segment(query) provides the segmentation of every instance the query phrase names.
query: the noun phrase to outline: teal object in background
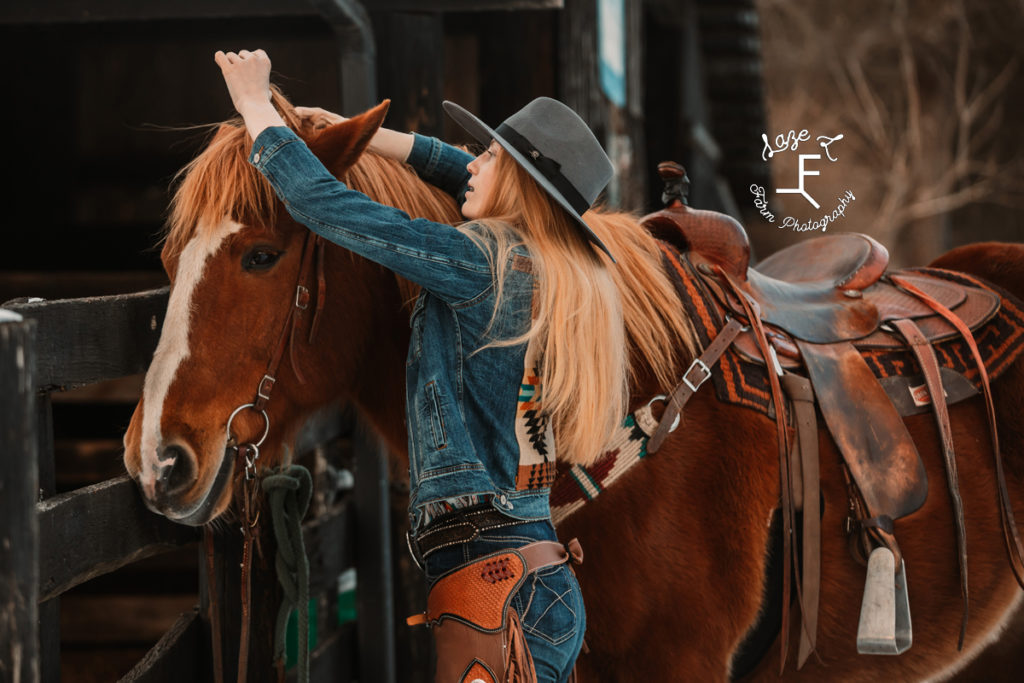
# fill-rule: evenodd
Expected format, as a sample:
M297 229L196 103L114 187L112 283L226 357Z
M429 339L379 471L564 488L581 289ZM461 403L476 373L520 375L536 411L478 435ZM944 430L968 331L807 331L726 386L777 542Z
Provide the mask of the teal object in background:
M600 82L602 90L612 103L621 108L626 106L626 80L625 76L626 54L626 33L624 0L598 0L598 8L597 23Z
M341 625L356 620L356 573L354 568L346 570L337 579L336 611L337 623ZM297 612L293 609L289 615L286 631L286 668L291 668L297 663L298 648ZM309 650L314 651L318 643L318 607L316 599L311 599L308 606L309 610Z
M298 642L297 611L293 609L289 615L286 630L286 643L285 647L286 661L286 668L290 668L297 663L298 655ZM318 640L317 624L318 620L318 608L316 599L310 599L308 603L309 625L309 636L308 643L310 652L315 650Z

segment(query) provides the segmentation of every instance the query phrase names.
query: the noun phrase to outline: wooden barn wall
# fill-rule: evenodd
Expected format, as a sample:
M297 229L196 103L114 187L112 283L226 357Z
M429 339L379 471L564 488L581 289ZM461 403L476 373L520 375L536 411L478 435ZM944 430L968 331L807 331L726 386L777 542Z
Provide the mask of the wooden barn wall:
M294 102L341 109L337 43L329 24L315 17L274 19L196 20L0 26L0 58L19 67L9 70L3 119L17 170L9 181L8 244L0 259L0 302L19 295L53 298L135 291L164 283L156 245L168 203L173 174L200 150L206 131L199 126L228 118L234 113L211 55L216 49L264 46L274 58L275 80ZM608 103L597 82L596 15L591 0L566 0L564 9L439 13L375 13L371 16L376 44L379 97L393 100L385 126L437 135L458 143L473 142L441 112L441 99L452 99L496 124L535 96L557 96L576 108L607 147L619 149L620 180L613 190L620 205L639 210L653 209L658 189L646 157L662 156L647 138L647 117L655 118L658 137L676 130L678 98L648 98L648 89L678 88L678 70L666 68L672 83L659 82L661 68L643 56L666 48L644 44L651 39L678 39L679 33L649 31L641 2L627 2L627 30L630 42L628 105L620 111ZM679 156L668 139L666 156Z
M336 41L328 24L314 17L269 20L260 19L0 26L0 60L9 65L2 118L11 160L7 183L6 247L0 255L0 302L19 295L51 298L135 291L162 283L156 243L169 199L168 187L175 172L199 151L206 131L181 129L226 119L234 113L212 57L214 50L265 47L274 59L275 80L295 103L341 108ZM443 135L457 142L470 141L441 114L440 101L446 97L466 105L488 120L500 121L532 97L558 94L554 33L556 10L444 14L373 14L377 44L379 96L393 99L386 126Z
M211 55L218 48L263 45L273 54L281 85L296 101L337 105L337 69L331 31L319 21L291 19L275 21L135 22L0 28L0 59L22 67L8 70L4 129L20 131L9 138L19 165L9 196L16 197L7 216L9 241L0 258L0 300L27 295L49 298L130 291L156 285L163 279L155 245L168 202L168 185L175 171L196 154L206 131L179 128L223 120L233 113Z

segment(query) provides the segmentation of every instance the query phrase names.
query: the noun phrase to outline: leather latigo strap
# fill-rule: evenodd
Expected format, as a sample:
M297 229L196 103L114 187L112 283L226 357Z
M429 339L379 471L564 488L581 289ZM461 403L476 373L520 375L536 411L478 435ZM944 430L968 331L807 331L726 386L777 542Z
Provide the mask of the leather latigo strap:
M578 565L583 563L583 551L578 539L574 538L565 544L552 541L538 541L522 547L517 550L526 559L527 573L531 573L568 562Z
M821 527L818 434L814 392L809 380L791 373L785 373L781 379L783 388L792 405L793 420L796 427L796 437L793 444L790 469L792 474L794 506L803 510L801 591L803 608L802 612L797 665L798 671L815 650L820 593L821 562L820 553L820 533Z
M938 362L933 348L918 326L910 320L894 320L891 324L903 335L914 354L922 370L936 419L941 441L950 496L953 508L963 604L963 611L960 634L958 641L958 649L962 649L968 620L968 585L966 531L963 504L959 489L958 473L954 450L951 424Z
M536 674L517 612L510 608L511 599L532 572L571 561L582 562L582 551L577 539L565 545L550 541L539 541L517 549L510 549L486 555L445 575L435 583L429 593L427 612L408 618L409 625L427 624L432 627L437 655L435 679L438 683L467 682L478 679L491 683L536 683Z
M789 612L791 576L796 572L797 602L802 614L804 610L801 583L799 579L800 567L797 561L796 549L792 544L795 522L795 507L793 499L793 480L789 465L790 461L790 449L789 436L786 424L786 409L780 379L783 372L776 361L767 373L774 407L779 459L781 506L783 533L783 593L780 638L780 657L779 674L783 673L789 649ZM749 325L764 359L774 358L774 351L768 341L761 319L759 304L741 289L739 285L720 267L715 267L714 272L729 289L740 303Z

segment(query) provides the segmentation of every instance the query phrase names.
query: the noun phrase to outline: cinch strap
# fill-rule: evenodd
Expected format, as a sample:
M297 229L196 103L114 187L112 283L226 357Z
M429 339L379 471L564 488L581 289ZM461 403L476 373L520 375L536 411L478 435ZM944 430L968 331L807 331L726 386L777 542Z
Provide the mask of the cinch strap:
M504 138L521 154L528 159L539 172L557 188L577 213L581 215L589 209L590 205L560 171L560 164L555 160L545 156L537 150L531 142L505 123L501 123L495 130L497 134Z

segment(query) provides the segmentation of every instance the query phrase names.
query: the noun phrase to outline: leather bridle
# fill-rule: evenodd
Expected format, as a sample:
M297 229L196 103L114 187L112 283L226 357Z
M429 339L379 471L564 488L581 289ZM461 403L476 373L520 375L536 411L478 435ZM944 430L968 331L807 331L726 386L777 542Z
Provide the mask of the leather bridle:
M308 339L309 344L314 343L326 297L326 283L324 269L324 255L325 239L307 230L304 241L297 279L294 301L288 312L266 370L257 385L255 397L251 402L240 405L231 414L227 423L228 447L236 450L238 458L244 462L246 480L255 478L255 464L259 456L259 449L269 432L270 422L265 409L277 380L277 373L286 348L289 352L292 369L300 383L305 383L305 379L300 370L295 355L295 338L305 313L309 308L311 297L310 290L303 284L309 277L312 270L316 269L317 292ZM259 412L264 420L264 431L259 440L254 443L237 444L236 439L231 432L231 425L235 416L247 407Z
M307 343L314 343L326 297L326 284L324 262L325 239L307 230L304 241L293 300L263 377L258 382L254 399L235 408L230 415L226 425L228 450L234 450L236 462L236 482L242 475L242 511L243 556L241 566L241 605L242 619L239 644L238 681L242 683L247 680L251 614L251 573L253 544L259 549L259 485L256 469L260 449L270 430L270 422L266 408L277 380L278 370L287 347L292 369L300 383L306 382L296 361L295 350L297 333L313 298L309 288L305 286L315 267L316 295ZM223 675L221 644L216 592L217 586L212 556L213 544L212 533L206 528L207 565L210 593L215 683L222 683ZM263 432L257 440L239 444L231 429L233 420L241 411L251 409L259 413L265 422Z

